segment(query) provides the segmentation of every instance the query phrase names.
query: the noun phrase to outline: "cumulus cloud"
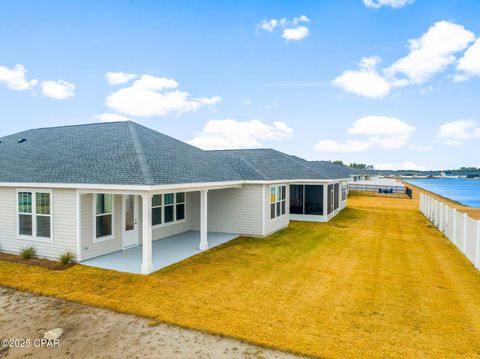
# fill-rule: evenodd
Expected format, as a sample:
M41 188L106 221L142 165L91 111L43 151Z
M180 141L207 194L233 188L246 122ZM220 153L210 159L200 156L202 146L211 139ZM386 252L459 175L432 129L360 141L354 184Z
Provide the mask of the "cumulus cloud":
M471 42L475 39L475 35L470 31L466 30L463 26L446 21L441 21L436 23L424 34L420 38L409 40L409 47L410 51L408 55L394 62L389 68L385 69L385 73L389 76L393 77L399 75L403 75L410 83L417 84L424 83L438 73L444 71L446 67L456 61L455 54L466 49Z
M389 6L395 8L400 8L409 4L413 3L415 0L363 0L364 5L368 7L375 8L379 8L385 6Z
M283 30L282 37L283 38L288 41L290 40L297 41L301 40L306 37L309 33L309 29L307 27L303 26L299 26L295 28L288 28Z
M410 162L405 162L401 163L389 163L377 164L373 167L377 170L406 170L423 171L427 169L425 166L420 165Z
M115 85L122 84L128 82L133 79L138 77L138 75L132 73L118 72L109 72L105 74L105 77L109 85Z
M370 148L393 149L398 149L407 145L412 133L415 131L415 128L407 124L399 119L394 117L378 116L366 116L356 120L347 131L347 135L361 136L361 139L350 139L342 143L329 139L320 141L314 146L315 150L323 152L361 152Z
M454 145L452 146L460 145L469 140L480 139L480 126L476 120L472 119L462 119L442 124L439 128L438 135L438 142L447 145Z
M285 18L279 19L271 18L273 19L264 19L261 23L257 25L257 28L269 32L273 32L277 28L282 28L282 38L288 41L298 41L303 39L309 35L309 29L304 25L311 20L305 15L301 15L296 17L291 20Z
M0 66L0 82L7 86L9 89L18 91L29 90L36 86L39 80L34 79L27 81L26 78L26 71L24 66L20 64L16 64L13 68L9 68L4 66Z
M41 85L43 95L51 98L60 100L62 99L66 99L70 98L74 96L75 85L66 81L62 80L53 81L52 79L48 81L43 81Z
M466 80L470 77L480 75L480 37L471 47L466 50L463 57L459 61L457 66L457 70L464 73L456 75L457 82L461 81Z
M388 80L376 71L375 66L381 61L379 57L374 56L362 58L359 64L360 70L348 70L333 80L332 84L343 89L344 91L369 98L377 99L379 98L383 98L389 94L391 89L391 85Z
M409 53L389 66L377 71L377 66L382 60L376 56L363 58L360 62L358 70L347 70L332 81L333 85L341 88L345 91L369 98L380 99L389 95L393 88L416 84L422 84L429 80L436 75L444 71L457 61L456 54L466 49L475 38L474 34L460 25L446 21L440 21L431 26L423 35L416 39L409 40ZM472 46L465 54L470 51L469 55L465 60L461 59L457 68L465 73L474 72L478 63L476 61L478 48ZM457 81L465 80L465 75L459 74L453 79Z
M94 115L96 116L94 117L102 122L112 122L123 121L127 121L131 120L130 118L118 114L106 112L98 115Z
M214 149L226 149L249 148L255 148L264 147L263 141L280 140L291 137L295 131L283 122L274 121L272 125L270 125L258 120L244 121L238 121L234 119L226 119L224 120L209 120L202 131L192 139L187 142L200 148L209 150Z
M142 75L140 79L136 80L131 86L122 88L108 95L106 101L106 106L115 111L123 115L140 117L163 116L171 113L176 114L195 111L202 107L211 106L217 103L221 100L220 96L192 98L188 92L176 89L179 85L175 80L162 77L157 77L149 75Z

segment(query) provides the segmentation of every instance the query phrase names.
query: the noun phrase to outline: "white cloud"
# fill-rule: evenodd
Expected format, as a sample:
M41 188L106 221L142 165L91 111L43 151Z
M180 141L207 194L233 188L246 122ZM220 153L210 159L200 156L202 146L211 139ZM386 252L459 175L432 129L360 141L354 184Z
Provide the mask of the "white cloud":
M109 85L116 85L125 83L133 79L138 77L138 75L132 73L118 72L109 72L105 74L105 77Z
M17 64L11 69L4 66L0 66L0 82L6 85L9 89L19 91L33 89L39 81L35 79L28 81L26 79L26 71L24 65Z
M418 84L424 83L438 73L444 71L446 67L456 61L455 54L467 48L470 43L474 40L475 36L472 32L466 30L463 26L446 21L440 21L431 26L420 38L409 40L409 45L410 53L406 56L396 61L388 68L384 70L385 74L390 77L394 77L400 74L405 76L409 83Z
M372 146L372 143L368 141L356 140L348 140L342 143L340 143L334 140L321 140L315 145L314 149L321 152L334 152L338 153L355 152L360 152L364 151Z
M361 152L370 148L393 149L403 148L407 144L411 135L416 129L397 118L382 116L365 116L355 121L347 131L348 135L362 136L362 139L358 139L348 140L342 143L332 140L323 140L318 142L315 146L316 150L324 152Z
M279 23L279 20L275 19L264 19L259 25L260 28L266 31L271 32L274 30Z
M420 165L410 162L405 162L401 163L391 163L377 164L373 167L377 170L406 170L423 171L427 169L425 166Z
M212 106L221 100L220 96L193 98L193 100L188 92L177 90L171 90L178 87L178 83L175 80L162 77L156 77L149 75L143 75L140 79L135 81L131 86L120 89L108 95L106 101L106 105L113 110L127 116L147 117L152 116L163 116L172 113L178 114L188 112L193 112L204 106Z
M294 133L293 129L283 122L273 122L272 126L258 120L244 121L239 121L232 119L208 121L202 131L192 139L188 143L203 149L225 149L248 148L254 148L263 147L263 141L274 140L280 140L288 138Z
M94 115L96 116L94 117L102 122L112 122L123 121L127 121L131 120L130 118L118 114L106 112L98 115Z
M297 41L301 40L306 37L309 33L309 29L307 27L303 26L299 26L295 28L288 28L284 29L282 34L281 36L288 41L293 40L293 41Z
M347 70L341 75L334 79L332 83L333 85L341 88L345 91L358 95L374 99L383 98L389 94L391 89L391 84L381 75L375 69L376 65L380 62L380 58L376 56L368 57L362 58L359 64L360 69L355 71L351 70Z
M291 20L285 18L279 19L271 18L273 19L264 19L261 23L257 25L257 29L260 29L269 32L273 32L277 28L282 28L282 38L288 41L298 41L303 39L309 35L309 29L305 26L299 24L304 24L309 22L311 20L305 15L301 15L296 17Z
M457 66L457 70L466 73L462 75L457 75L457 80L465 80L471 76L480 75L480 38L478 38L476 42L469 48L465 52L463 57L459 61Z
M391 65L380 70L375 69L381 60L376 56L363 58L359 64L360 70L348 70L333 80L332 84L341 88L345 91L369 98L378 99L386 97L393 88L424 83L436 75L444 71L457 60L456 54L466 49L471 42L475 39L475 35L462 26L446 21L440 21L431 26L420 38L409 40L409 54L397 60ZM460 61L458 70L473 73L480 62L475 62L475 58L480 58L480 50L472 46L468 57L463 57ZM465 81L468 77L464 73L455 75L453 78L455 82Z
M438 136L438 142L447 145L460 145L469 140L480 139L480 126L476 120L472 119L462 119L460 120L454 121L443 124L439 127Z
M43 81L41 85L42 87L42 93L46 96L55 99L65 99L70 98L74 96L75 85L66 81L62 80L55 81L51 80L47 81Z
M400 8L409 4L413 3L415 0L363 0L364 5L368 7L375 8L379 8L383 6L390 6L394 8Z

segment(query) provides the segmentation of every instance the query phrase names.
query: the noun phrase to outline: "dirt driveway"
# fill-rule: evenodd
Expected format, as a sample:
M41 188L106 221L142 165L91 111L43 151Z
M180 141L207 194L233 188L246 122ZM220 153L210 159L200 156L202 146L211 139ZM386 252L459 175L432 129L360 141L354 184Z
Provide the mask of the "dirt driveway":
M28 338L32 340L43 337L44 332L56 327L62 327L65 331L58 348L0 348L0 358L110 358L114 359L127 358L284 358L296 358L292 355L268 350L243 343L239 341L162 324L150 327L147 319L91 307L50 297L41 296L0 287L0 338Z

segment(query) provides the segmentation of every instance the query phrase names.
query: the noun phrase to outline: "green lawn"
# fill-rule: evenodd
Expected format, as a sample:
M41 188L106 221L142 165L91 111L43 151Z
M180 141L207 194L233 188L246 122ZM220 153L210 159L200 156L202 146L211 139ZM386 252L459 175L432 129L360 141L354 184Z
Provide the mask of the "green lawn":
M348 208L328 224L292 222L289 228L264 239L240 238L167 268L147 277L104 270L78 265L63 271L54 271L36 267L0 261L0 284L26 290L149 317L162 321L200 330L239 338L250 342L308 355L337 358L480 357L480 275L470 264L417 210L418 202L414 200L361 197L350 197Z

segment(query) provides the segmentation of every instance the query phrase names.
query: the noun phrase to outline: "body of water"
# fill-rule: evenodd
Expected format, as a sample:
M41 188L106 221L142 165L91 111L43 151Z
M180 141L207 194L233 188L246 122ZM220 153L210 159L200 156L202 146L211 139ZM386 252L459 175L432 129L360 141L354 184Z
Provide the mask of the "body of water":
M416 179L412 180L403 180L407 182L442 196L458 202L471 207L480 208L480 180L450 179Z

